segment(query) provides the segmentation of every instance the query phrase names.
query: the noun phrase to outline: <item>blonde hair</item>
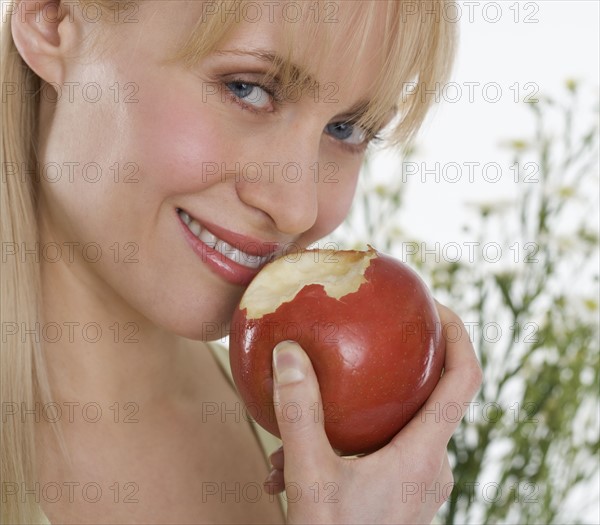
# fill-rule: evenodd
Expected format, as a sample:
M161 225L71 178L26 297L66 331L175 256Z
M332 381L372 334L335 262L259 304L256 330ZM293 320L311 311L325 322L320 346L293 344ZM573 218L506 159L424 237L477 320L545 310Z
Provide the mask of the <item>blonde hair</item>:
M35 430L32 418L15 417L21 410L52 402L52 397L39 339L16 337L14 330L41 326L40 266L36 258L8 255L9 251L35 246L38 241L36 209L36 147L39 95L43 82L20 57L12 37L8 13L14 12L20 0L12 0L4 4L1 37L2 124L0 225L2 248L1 296L2 340L0 359L0 377L2 410L0 464L2 483L1 523L45 523L46 519L38 502L6 496L4 488L10 485L20 491L35 485ZM456 25L444 16L454 0L382 1L363 2L353 15L351 35L359 35L357 61L380 9L385 16L385 27L382 35L385 55L384 66L375 82L373 99L358 124L377 127L395 106L398 112L388 136L389 144L406 144L418 130L430 106L430 100L423 97L424 90L443 83L450 73L456 46ZM239 13L244 4L238 0L206 3L211 6L175 58L191 66L216 47L240 18L233 16L223 18L220 13ZM329 41L326 23L309 23L309 35L303 25L304 39L316 42L318 34L323 33L321 40L326 49ZM274 65L274 72L291 83L302 84L306 79L293 77L285 62ZM301 25L288 23L285 32L289 57ZM130 0L94 0L94 4L103 6L113 13L124 5L132 5ZM60 447L68 461L68 456L59 425L53 424L53 428ZM91 0L78 0L81 7Z

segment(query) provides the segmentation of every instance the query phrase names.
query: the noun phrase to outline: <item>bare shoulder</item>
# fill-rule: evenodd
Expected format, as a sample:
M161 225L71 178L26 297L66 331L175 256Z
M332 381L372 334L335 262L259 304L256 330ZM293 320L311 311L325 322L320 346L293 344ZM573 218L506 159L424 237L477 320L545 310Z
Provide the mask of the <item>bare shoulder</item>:
M60 461L58 451L44 441L42 467L37 475L41 486L64 486L64 497L55 502L41 500L42 507L51 523L97 523L100 515L105 523L284 523L284 517L278 498L263 492L262 483L268 474L267 462L262 448L242 409L234 388L212 356L199 346L195 358L186 364L197 381L195 388L182 388L182 395L176 399L139 407L136 424L100 425L68 429L67 437L73 460L71 468Z

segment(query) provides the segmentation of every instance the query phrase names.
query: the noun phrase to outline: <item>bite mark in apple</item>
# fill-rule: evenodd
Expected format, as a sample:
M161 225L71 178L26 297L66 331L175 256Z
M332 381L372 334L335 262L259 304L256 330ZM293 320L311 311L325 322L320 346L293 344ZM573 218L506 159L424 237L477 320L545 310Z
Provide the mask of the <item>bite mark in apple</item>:
M336 254L340 253L333 250L306 250L302 252L297 260L286 261L285 256L268 264L269 270L258 274L244 295L240 304L240 309L246 309L246 315L248 319L260 319L265 315L276 311L282 304L293 300L304 287L310 285L322 285L326 294L330 297L339 300L348 294L356 292L363 283L367 282L365 272L378 253L370 246L368 251L344 252L344 258L339 258Z

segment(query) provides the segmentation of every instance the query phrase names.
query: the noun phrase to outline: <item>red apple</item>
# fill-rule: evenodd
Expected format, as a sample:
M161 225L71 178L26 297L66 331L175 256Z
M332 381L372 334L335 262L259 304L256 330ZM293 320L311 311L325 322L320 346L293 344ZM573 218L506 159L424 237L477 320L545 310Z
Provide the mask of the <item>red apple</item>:
M230 363L235 383L250 415L262 426L274 435L280 436L273 407L272 351L276 344L285 340L296 340L309 356L318 378L325 414L325 430L333 448L343 455L367 453L382 447L408 422L431 394L442 373L445 351L440 320L433 300L426 286L416 273L403 263L370 247L367 251L307 250L280 258L266 265L250 284L232 318L230 338ZM298 406L285 407L284 415L293 419L298 417ZM311 415L317 416L316 406Z

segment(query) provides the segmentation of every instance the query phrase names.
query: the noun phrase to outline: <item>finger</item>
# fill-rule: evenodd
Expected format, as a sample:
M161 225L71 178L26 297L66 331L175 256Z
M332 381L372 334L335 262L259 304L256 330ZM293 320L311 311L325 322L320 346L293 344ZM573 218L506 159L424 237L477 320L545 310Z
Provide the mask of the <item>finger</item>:
M284 458L283 447L280 447L269 456L269 460L273 468L283 470L284 466Z
M324 428L321 397L316 376L309 358L297 343L287 341L277 344L273 354L274 382L274 402L278 425L285 452L285 474L293 473L290 479L294 476L301 476L303 472L318 470L327 455L334 453L327 439Z
M471 401L481 384L482 378L482 372L467 331L460 318L453 312L441 304L437 303L442 326L442 333L445 338L446 346L444 372L438 384L424 405L406 427L407 433L413 434L412 439L421 441L425 440L433 446L446 446L461 420L469 408Z
M278 469L273 469L269 474L267 478L263 484L264 489L268 494L273 495L283 492L285 489L285 484L283 471Z

